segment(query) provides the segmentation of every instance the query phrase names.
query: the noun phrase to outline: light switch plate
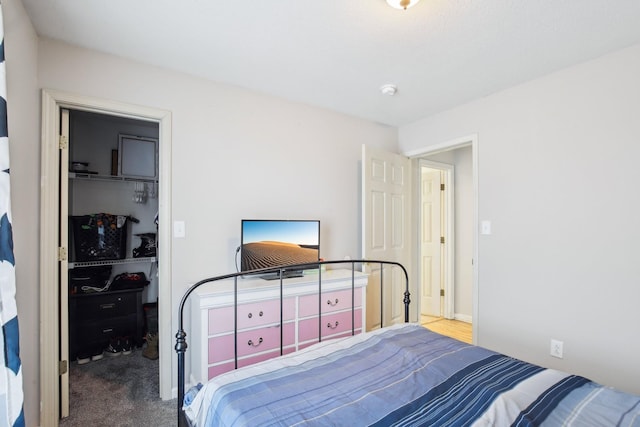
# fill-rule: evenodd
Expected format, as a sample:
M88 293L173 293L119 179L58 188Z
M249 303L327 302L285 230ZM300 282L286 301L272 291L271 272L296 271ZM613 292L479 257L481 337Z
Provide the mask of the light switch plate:
M484 235L490 235L491 233L491 221L487 220L483 220L481 223L481 234Z
M186 234L185 226L185 222L183 221L174 221L174 237L177 238L184 238Z

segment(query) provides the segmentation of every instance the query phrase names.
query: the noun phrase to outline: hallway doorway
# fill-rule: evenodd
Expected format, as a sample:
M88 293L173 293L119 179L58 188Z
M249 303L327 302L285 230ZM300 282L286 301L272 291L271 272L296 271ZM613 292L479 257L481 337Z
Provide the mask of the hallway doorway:
M467 137L430 147L426 147L409 154L415 161L414 165L418 171L414 177L418 185L422 179L420 175L421 165L434 169L442 168L443 165L449 168L451 184L450 202L445 202L446 208L450 209L442 226L446 230L448 220L449 236L442 234L445 238L440 253L444 253L443 261L439 265L446 273L431 280L443 280L445 284L440 288L445 290L441 302L442 310L437 304L431 305L420 296L420 306L427 304L427 309L421 308L421 323L436 322L442 319L461 321L472 329L472 338L476 333L474 319L477 314L477 232L477 135L472 135ZM416 271L420 280L419 286L424 286L424 277L429 270L421 266L426 264L423 260L422 234L423 211L421 190L417 190L416 216L419 220L414 224L416 235L422 236L416 242L417 257L415 258L417 265ZM438 289L436 285L432 287L431 295Z

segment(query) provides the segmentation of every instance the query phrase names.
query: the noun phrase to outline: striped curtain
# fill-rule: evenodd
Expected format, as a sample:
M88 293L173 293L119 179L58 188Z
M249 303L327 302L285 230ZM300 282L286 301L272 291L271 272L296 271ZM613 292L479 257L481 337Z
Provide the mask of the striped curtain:
M22 369L19 354L19 340L17 310L15 295L16 289L10 204L9 144L7 126L6 75L4 51L4 31L2 15L2 6L0 3L0 327L0 425L5 426L21 427L25 426L23 408Z

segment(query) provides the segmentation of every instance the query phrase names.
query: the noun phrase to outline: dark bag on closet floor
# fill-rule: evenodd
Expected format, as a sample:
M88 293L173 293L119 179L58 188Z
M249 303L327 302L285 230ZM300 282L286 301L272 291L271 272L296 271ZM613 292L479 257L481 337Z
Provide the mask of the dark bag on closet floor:
M116 276L113 280L109 288L110 291L133 289L142 288L150 283L143 272L139 272L137 273L123 273Z

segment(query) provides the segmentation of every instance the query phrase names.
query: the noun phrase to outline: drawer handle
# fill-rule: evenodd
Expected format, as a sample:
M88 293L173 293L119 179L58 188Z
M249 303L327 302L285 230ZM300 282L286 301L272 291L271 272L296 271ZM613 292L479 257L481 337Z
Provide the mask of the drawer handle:
M253 347L257 347L263 342L263 338L261 337L260 337L257 344L254 344L253 340L249 340L248 343L248 345Z
M115 307L115 303L107 303L105 304L100 304L100 308L103 309L111 309Z
M250 312L248 315L248 318L252 318L253 316L254 315ZM263 315L263 311L260 311L259 313L259 317L262 317Z
M111 328L106 328L108 329L103 329L102 332L106 334L107 333L112 333L113 331L113 329Z
M327 304L333 306L337 305L339 303L339 299L337 298L336 297L335 302L330 301L332 300L327 300Z
M334 323L333 327L331 323L327 323L327 327L331 329L336 329L338 327L339 323L338 321L335 321L335 325Z

